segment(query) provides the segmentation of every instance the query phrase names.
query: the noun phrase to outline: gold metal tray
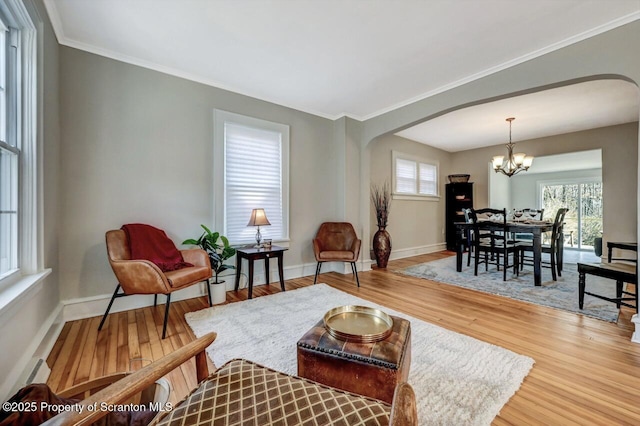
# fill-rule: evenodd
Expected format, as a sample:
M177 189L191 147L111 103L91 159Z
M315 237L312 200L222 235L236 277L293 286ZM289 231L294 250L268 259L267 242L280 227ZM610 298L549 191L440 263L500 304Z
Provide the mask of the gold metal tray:
M347 305L334 308L328 311L324 316L324 325L330 335L338 339L343 340L348 340L366 343L376 342L385 339L391 332L393 324L393 319L387 314L380 310L374 308L354 305Z

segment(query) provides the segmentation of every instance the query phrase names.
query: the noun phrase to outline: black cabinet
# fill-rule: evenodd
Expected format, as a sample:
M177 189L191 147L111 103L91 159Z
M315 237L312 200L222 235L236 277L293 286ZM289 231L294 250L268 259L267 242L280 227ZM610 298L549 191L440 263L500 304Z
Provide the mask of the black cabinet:
M456 230L454 222L464 222L465 218L462 210L468 208L473 208L473 183L468 182L466 183L452 183L446 184L446 245L448 250L456 250Z

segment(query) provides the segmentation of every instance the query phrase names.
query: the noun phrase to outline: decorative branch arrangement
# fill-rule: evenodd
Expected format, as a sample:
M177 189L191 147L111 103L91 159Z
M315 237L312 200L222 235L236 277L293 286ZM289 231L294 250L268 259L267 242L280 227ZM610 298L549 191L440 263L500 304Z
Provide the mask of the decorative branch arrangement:
M384 183L379 185L373 184L371 186L371 200L376 210L377 222L378 227L386 227L391 203L391 194L389 182L385 181Z

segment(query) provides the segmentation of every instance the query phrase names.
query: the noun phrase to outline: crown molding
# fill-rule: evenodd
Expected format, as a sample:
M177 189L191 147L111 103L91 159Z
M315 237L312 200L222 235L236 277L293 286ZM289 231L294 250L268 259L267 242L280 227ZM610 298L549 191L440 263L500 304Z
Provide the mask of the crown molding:
M334 121L344 117L363 122L463 85L520 64L611 30L640 19L640 11L629 14L561 41L513 59L429 91L366 115L361 115L344 112L337 114L331 114L313 110L299 105L290 104L259 96L227 84L200 76L181 70L115 52L69 38L65 36L62 22L54 0L43 0L59 43L63 45L119 61L199 83L209 86L280 106Z

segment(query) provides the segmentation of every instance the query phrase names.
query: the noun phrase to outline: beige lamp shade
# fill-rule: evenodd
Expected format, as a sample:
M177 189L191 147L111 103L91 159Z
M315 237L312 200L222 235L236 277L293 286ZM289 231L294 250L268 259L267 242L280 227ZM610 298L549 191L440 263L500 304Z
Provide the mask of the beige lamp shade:
M256 208L258 209L253 209L252 212L249 222L247 226L262 226L271 225L266 216L265 212L263 208Z

